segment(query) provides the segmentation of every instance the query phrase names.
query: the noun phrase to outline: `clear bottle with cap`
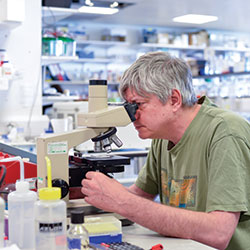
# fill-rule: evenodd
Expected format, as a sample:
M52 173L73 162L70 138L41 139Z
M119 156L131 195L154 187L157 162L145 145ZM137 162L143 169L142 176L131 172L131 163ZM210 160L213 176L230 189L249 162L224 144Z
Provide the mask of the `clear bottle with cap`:
M67 246L66 215L66 202L61 199L61 188L52 187L51 176L51 164L49 158L45 157L47 165L48 187L46 188L42 188L38 190L39 194L39 200L35 204L35 221L36 243L36 250L43 250L47 249L52 250L67 250Z
M84 211L74 210L71 213L71 222L70 227L67 234L68 250L78 250L89 249L89 236L88 232L83 225L84 221Z
M20 167L21 177L20 181L16 181L16 191L11 192L8 196L8 228L9 240L11 244L16 244L20 249L25 250L35 250L35 231L34 233L35 226L34 222L35 217L34 208L35 203L37 200L37 196L36 192L29 190L29 183L24 180L24 165L21 157L10 157L12 158L7 158L1 161L20 161Z

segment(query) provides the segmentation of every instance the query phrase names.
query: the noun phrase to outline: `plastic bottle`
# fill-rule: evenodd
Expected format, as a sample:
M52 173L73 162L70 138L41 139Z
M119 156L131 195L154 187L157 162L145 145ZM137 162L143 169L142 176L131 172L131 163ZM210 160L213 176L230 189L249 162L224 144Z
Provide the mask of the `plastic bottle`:
M36 242L36 250L46 250L44 249L53 250L67 250L66 229L66 202L60 199L61 197L61 189L59 188L52 187L51 176L51 164L49 158L45 157L47 165L48 187L39 189L39 199L35 204L35 220Z
M82 211L75 210L71 212L71 222L70 227L67 234L68 250L78 250L89 249L89 236L88 232L83 225L84 221L84 212Z
M0 248L3 248L4 246L4 222L5 218L4 217L5 203L3 199L3 198L0 197Z
M1 196L0 199L0 248L4 247L4 241L5 233L4 235L5 223L5 214L4 216L5 208L5 202L3 198ZM3 168L3 173L1 173L1 176L0 187L1 185L4 180L6 173L6 167L2 165L1 167L0 165L0 172Z
M29 183L24 180L24 165L22 160L20 156L8 158L1 160L2 162L19 161L20 163L20 174L21 176L20 181L16 181L16 191L11 192L8 196L8 220L9 236L9 240L11 244L16 244L20 249L31 250L35 249L34 214L34 205L37 199L36 192L29 190Z

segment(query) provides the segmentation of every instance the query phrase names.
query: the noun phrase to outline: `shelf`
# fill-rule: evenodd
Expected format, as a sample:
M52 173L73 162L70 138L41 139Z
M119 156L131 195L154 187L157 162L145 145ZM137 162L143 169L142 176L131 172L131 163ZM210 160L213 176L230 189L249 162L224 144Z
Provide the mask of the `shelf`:
M80 14L82 14L76 9L67 8L51 7L43 6L42 9L42 13L43 19L47 19L53 21L53 22L57 22L73 15ZM43 23L48 23L48 21L47 21Z
M89 85L89 82L80 80L74 80L64 81L54 80L52 81L46 81L46 83L52 85L56 84L61 85ZM117 85L120 83L116 82L108 82L108 85Z
M77 14L82 13L76 9L68 8L54 7L42 6L43 16L49 16L47 15L51 16L51 12L53 12L54 15L62 15L62 14L66 16L73 15L73 14Z
M194 79L204 79L209 78L224 77L236 76L245 75L250 75L250 72L232 72L230 73L225 73L219 74L207 75L193 76Z
M42 66L50 64L53 64L67 62L74 61L78 60L78 57L76 56L42 56L41 58L41 62Z
M149 48L165 48L169 49L184 50L203 50L207 47L203 46L186 46L170 44L166 44L152 43L143 43L139 44L140 47Z
M78 100L81 98L78 96L44 96L42 97L43 103L43 105L49 104L51 103L58 102L71 101Z
M74 80L70 81L72 80L64 81L55 80L51 81L46 81L47 84L54 85L58 84L59 85L88 85L89 83L85 81L79 80Z
M106 48L116 46L130 46L130 43L126 42L118 41L106 41L88 40L84 41L76 40L76 44L78 45L91 46L95 46L102 47Z
M170 44L149 43L142 43L138 46L146 48L164 48L168 49L185 50L202 50L211 49L215 51L230 52L228 51L237 52L250 52L250 48L242 48L226 47L222 47L216 46L212 47L200 46L195 46L191 45L187 46L178 45Z
M73 62L86 63L102 63L106 64L111 63L114 61L108 58L80 58L77 60Z
M229 51L234 52L250 52L250 48L242 48L226 47L220 47L214 46L216 47L207 47L213 49L216 51L231 52Z
M80 63L100 63L105 64L114 63L114 60L107 58L80 58L76 56L42 56L42 66L48 65L50 64L65 63L69 62Z

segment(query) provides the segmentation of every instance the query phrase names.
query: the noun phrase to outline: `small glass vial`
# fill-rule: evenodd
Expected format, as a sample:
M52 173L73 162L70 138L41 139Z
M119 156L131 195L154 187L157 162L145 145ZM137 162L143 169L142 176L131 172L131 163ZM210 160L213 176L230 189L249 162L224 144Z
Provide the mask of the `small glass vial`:
M73 250L71 249L78 250L84 250L89 249L89 237L88 232L83 225L84 221L84 212L79 210L75 210L71 212L71 222L70 227L67 234L68 250Z

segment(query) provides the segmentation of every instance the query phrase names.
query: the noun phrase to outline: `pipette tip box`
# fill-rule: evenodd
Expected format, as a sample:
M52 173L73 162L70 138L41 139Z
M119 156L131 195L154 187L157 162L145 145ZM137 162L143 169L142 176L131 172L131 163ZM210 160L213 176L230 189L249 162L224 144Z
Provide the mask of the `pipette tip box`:
M89 234L89 239L90 243L96 243L94 244L105 243L117 243L122 242L122 230L121 221L114 217L115 216L110 216L90 217L86 216L85 219L84 225L87 230Z

